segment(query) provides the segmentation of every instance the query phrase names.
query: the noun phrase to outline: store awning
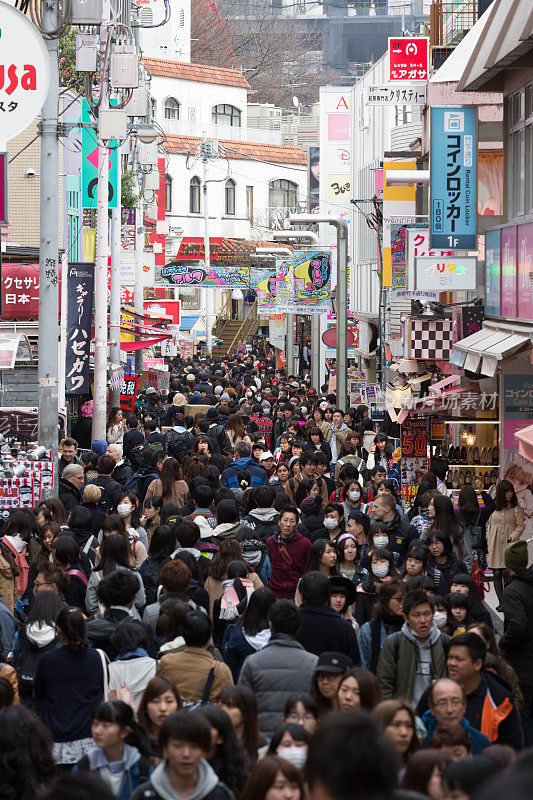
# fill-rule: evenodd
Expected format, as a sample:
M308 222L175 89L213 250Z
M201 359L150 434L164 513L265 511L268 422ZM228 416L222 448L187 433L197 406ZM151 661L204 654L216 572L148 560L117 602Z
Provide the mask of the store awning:
M180 319L180 330L184 332L191 331L197 322L200 316L188 315L182 315Z
M516 431L514 435L519 440L519 453L524 457L533 463L533 424L523 429Z
M450 363L463 369L489 377L494 377L499 362L518 351L527 344L531 343L530 335L525 331L521 331L483 326L481 330L459 341L454 344Z

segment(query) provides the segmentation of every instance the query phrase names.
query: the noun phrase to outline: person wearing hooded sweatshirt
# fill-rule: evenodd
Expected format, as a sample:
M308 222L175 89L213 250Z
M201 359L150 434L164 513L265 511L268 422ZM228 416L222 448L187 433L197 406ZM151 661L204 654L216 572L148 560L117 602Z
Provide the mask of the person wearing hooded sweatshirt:
M415 706L434 679L446 676L446 659L450 641L450 637L440 631L433 622L434 602L423 590L415 590L406 594L403 603L403 613L406 619L400 632L389 635L384 642L378 661L377 676L380 682L384 699L399 697L405 698Z
M235 446L234 452L235 460L221 474L221 483L228 488L238 488L238 473L245 469L249 471L252 477L252 486L268 485L268 479L266 471L256 462L251 457L251 448L250 444L244 441L238 441Z
M227 787L221 782L205 757L211 749L211 727L209 722L199 714L192 714L186 711L178 711L169 715L162 724L159 733L159 742L164 760L155 768L148 781L136 789L131 796L131 800L193 800L229 800L232 796ZM188 753L188 758L184 759L183 750Z
M247 656L257 652L267 645L270 640L271 632L269 625L269 618L270 610L275 601L275 597L271 590L266 587L253 592L241 617L233 624L227 625L222 644L222 652L225 663L230 667L234 682L238 682L241 669Z
M46 590L40 592L35 595L29 609L26 624L16 632L13 643L13 665L17 672L20 696L22 704L36 709L33 699L34 680L38 664L42 656L47 652L60 646L56 633L55 618L64 605L56 592Z
M267 539L278 531L279 513L274 507L277 493L275 489L271 486L261 486L253 490L253 497L256 507L243 517L242 521L250 527L262 542L266 543Z
M237 539L241 534L246 535L250 532L248 526L240 521L239 510L235 500L228 499L219 501L216 510L216 515L217 525L211 532L211 543L218 544L226 539Z
M138 708L144 691L150 680L155 676L157 663L155 659L149 656L148 651L150 645L146 628L140 621L126 618L116 628L110 638L111 649L115 656L115 660L108 665L109 677L109 687L111 691L126 687L129 691L134 704Z

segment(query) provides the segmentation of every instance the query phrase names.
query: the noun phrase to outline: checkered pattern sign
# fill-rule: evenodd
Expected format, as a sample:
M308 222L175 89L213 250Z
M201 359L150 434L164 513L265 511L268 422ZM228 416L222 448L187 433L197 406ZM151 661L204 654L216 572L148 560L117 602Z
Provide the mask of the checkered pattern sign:
M450 358L452 349L452 321L447 319L437 320L411 319L410 351L409 357L414 359L435 360L447 360Z

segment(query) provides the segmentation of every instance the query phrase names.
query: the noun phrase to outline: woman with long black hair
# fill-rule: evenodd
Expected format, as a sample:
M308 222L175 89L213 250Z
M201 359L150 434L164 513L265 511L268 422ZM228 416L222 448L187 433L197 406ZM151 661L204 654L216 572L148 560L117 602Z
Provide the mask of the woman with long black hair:
M107 666L104 654L88 646L85 617L80 610L64 607L57 616L56 623L57 634L61 647L43 655L37 667L34 691L35 697L41 704L40 717L54 738L53 754L55 763L61 765L74 765L95 746L91 737L92 709L103 700L105 685L107 681Z
M227 626L222 644L222 652L224 660L231 670L234 682L237 683L242 666L247 656L262 649L270 639L269 616L271 608L275 601L275 596L269 588L263 588L254 592L250 597L244 613L235 623Z
M111 534L103 539L98 551L98 562L88 581L85 604L87 611L91 614L97 613L99 609L97 594L97 587L101 580L109 574L119 569L123 569L134 572L137 576L139 581L139 589L135 598L135 608L142 609L146 603L144 586L138 571L129 565L128 550L125 537L118 534Z
M257 700L254 692L246 686L226 686L221 692L218 703L230 717L236 736L242 747L248 766L253 767L261 755L260 750L265 749L266 740L259 730Z
M472 549L469 537L464 535L466 526L455 510L451 498L438 494L431 499L428 505L428 516L433 521L426 535L426 540L429 540L433 531L443 531L451 541L454 552L459 559L463 560L466 565L468 572L472 573L473 559Z
M146 493L146 498L153 495L160 496L164 504L169 503L174 503L180 508L184 505L189 493L189 488L186 482L183 478L179 462L173 458L166 458L161 469L160 477L151 482Z
M207 755L207 760L220 780L233 792L234 796L238 796L243 788L248 776L248 772L245 765L245 760L242 748L237 738L230 718L224 709L216 705L204 705L198 712L206 719L211 727L217 734L213 739L211 748Z
M494 580L494 587L500 604L502 598L503 590L504 552L508 543L520 539L525 528L523 511L518 504L517 497L512 483L507 480L502 480L496 485L495 504L495 509L489 518L487 525L487 543L488 547L487 562L489 567L493 570Z

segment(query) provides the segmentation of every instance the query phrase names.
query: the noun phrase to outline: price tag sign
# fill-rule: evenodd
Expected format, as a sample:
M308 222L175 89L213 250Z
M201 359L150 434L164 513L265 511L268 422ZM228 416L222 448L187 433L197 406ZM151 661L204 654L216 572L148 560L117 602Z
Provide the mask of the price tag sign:
M425 418L408 419L401 425L401 447L402 451L401 466L402 496L405 502L411 503L417 492L421 477L429 468L427 453L428 441L427 422Z

